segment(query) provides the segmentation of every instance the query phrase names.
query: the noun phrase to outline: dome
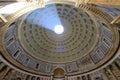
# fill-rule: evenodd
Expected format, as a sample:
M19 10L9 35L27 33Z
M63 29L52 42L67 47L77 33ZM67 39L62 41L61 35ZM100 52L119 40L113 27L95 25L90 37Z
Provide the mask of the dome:
M71 5L59 4L52 4L48 5L44 8L40 8L33 11L28 15L18 28L18 39L20 43L24 49L28 53L32 56L36 58L47 62L56 63L62 63L71 62L81 58L85 56L90 52L91 52L93 48L94 48L98 41L98 37L100 37L98 33L99 33L98 27L94 22L94 21L89 15L89 14L82 10ZM54 29L56 25L62 25L64 29L64 31L63 33L59 35L54 32ZM60 30L59 28L58 32Z

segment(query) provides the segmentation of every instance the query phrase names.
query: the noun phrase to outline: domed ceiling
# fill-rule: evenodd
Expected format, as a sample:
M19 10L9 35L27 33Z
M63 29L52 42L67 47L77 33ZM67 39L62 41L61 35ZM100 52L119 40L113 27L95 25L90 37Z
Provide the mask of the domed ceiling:
M31 55L36 58L45 61L55 63L64 63L74 61L88 54L95 46L97 42L98 38L98 28L95 24L94 22L88 14L84 11L80 9L75 8L74 6L70 5L50 4L52 5L48 5L44 8L37 9L31 12L26 18L21 26L19 26L18 31L19 37L19 41L24 49ZM54 28L58 25L59 25L63 26L64 30L65 31L61 34L57 34L54 32ZM60 31L60 29L57 30Z
M1 49L0 50L5 58L12 64L16 66L22 70L27 71L34 74L41 75L51 75L52 72L57 68L63 69L67 74L67 75L80 74L94 70L99 68L103 65L107 63L108 60L112 58L115 54L116 49L119 42L118 33L118 32L114 30L108 22L103 19L98 15L95 15L88 11L86 11L80 7L78 8L70 4L64 4L59 3L55 4L48 4L44 7L40 8L37 7L34 11L29 12L29 7L27 7L25 13L28 9L28 13L22 15L14 14L14 16L10 18L9 22L3 27L1 29L2 32L0 40ZM18 13L22 13L22 9L21 11L18 11ZM20 17L15 17L18 16Z

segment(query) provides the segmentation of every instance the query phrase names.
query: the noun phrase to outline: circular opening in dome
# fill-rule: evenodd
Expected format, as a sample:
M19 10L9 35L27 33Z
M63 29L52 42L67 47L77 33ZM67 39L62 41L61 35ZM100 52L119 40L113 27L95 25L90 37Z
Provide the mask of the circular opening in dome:
M62 34L64 31L64 27L61 25L56 25L54 28L54 32L57 34Z

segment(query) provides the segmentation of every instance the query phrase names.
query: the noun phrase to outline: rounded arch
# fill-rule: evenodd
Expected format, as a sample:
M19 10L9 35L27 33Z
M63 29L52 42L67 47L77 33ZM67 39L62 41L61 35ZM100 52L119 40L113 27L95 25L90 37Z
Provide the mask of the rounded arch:
M53 77L65 77L65 71L61 68L56 68L53 72Z

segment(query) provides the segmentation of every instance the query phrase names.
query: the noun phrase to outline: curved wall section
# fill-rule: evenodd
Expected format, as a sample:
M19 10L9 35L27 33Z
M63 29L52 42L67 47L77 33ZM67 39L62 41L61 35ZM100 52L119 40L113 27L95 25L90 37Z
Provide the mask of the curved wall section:
M53 4L58 7L57 8L57 12L59 17L63 23L68 23L64 25L71 25L66 27L66 31L64 35L57 40L58 35L53 37L54 33L49 30L44 29L39 26L32 23L33 22L38 20L36 20L37 18L40 23L39 18L36 17L34 20L35 13L32 18L30 13L23 21L21 21L19 25L17 18L18 19L20 18L16 17L11 17L15 20L14 22L10 21L5 26L1 28L2 32L0 35L2 35L0 39L0 49L2 56L4 56L9 62L22 70L33 73L33 74L38 75L42 75L46 76L47 75L52 76L53 70L57 68L61 68L65 70L67 76L81 75L95 70L99 70L102 66L108 65L107 63L116 55L115 51L116 52L119 45L119 34L117 30L117 29L112 28L112 26L106 21L101 18L100 19L100 15L95 15L88 11L86 12L84 10L80 10L81 8L77 10L76 7L70 5L64 4ZM64 47L67 47L65 48L64 48L66 52L57 52L55 47L54 49L54 46L58 43L56 42L61 42ZM38 55L39 51L43 51L40 57L35 55L34 54ZM55 58L49 58L52 56L58 55L55 60ZM32 22L26 22L28 18ZM26 47L25 45L32 48L28 48L27 52ZM63 47L56 48L60 50L63 49L63 48ZM43 22L46 16L44 16L43 20L40 18ZM39 50L38 51L39 47L44 47ZM44 51L48 49L48 52ZM30 54L28 51L29 51L33 54ZM69 55L71 55L71 58L69 58ZM31 52L31 50L35 50L34 51ZM53 14L55 14L54 12L53 10ZM70 51L66 51L70 49ZM39 14L39 11L38 13L35 14ZM76 13L79 12L80 14ZM46 19L48 22L49 20ZM70 46L66 46L69 45L70 43ZM33 49L37 49L37 52L36 50ZM64 62L62 61L67 60ZM29 77L29 75L26 76ZM16 15L19 16L21 15ZM52 18L54 17L53 15ZM71 42L74 41L73 43Z
M51 72L52 65L48 64L50 63L45 63L41 61L38 61L31 57L27 54L26 53L22 48L17 40L17 36L15 35L17 35L16 28L16 23L12 23L7 30L5 37L5 42L4 42L6 46L6 48L8 52L15 60L23 65L35 70L42 72L49 73Z

